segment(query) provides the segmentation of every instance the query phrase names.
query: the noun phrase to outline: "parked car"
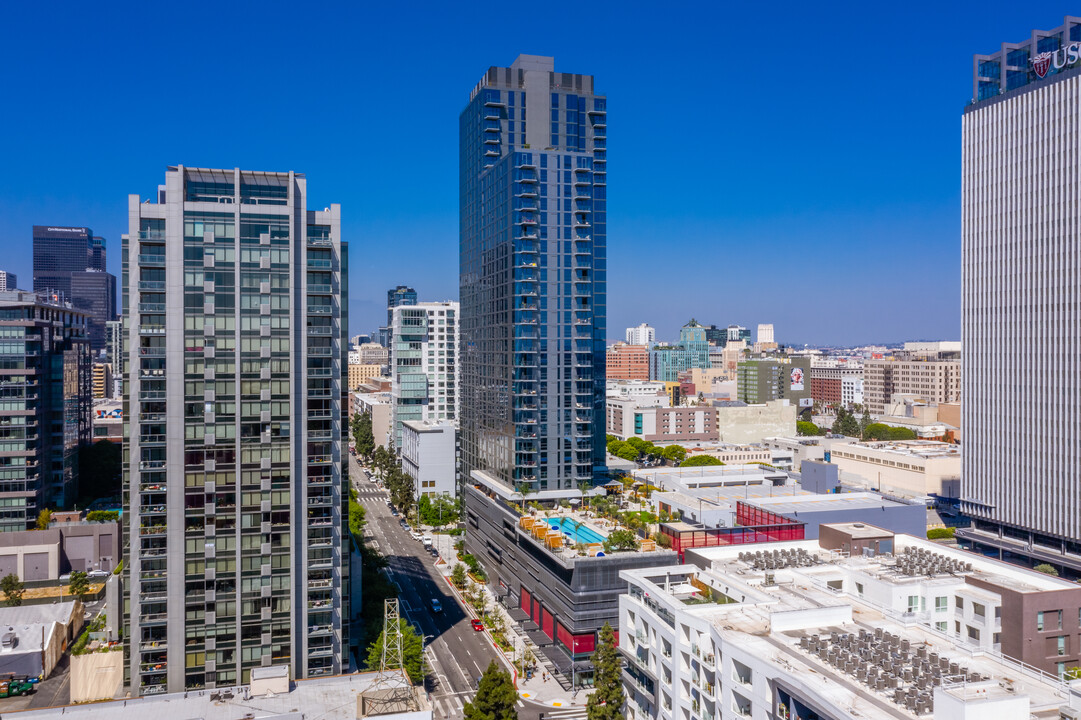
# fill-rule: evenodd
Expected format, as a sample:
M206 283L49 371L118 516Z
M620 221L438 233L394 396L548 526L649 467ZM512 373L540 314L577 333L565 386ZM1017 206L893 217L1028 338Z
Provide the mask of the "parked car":
M105 578L109 577L110 573L104 570L92 570L87 573L88 578Z
M431 607L433 612L440 613L442 612L442 607L441 602L437 599L433 598L431 601Z
M484 626L481 620L477 619L471 619L471 625L474 631L484 631Z
M421 537L422 544L426 547L431 547L433 543L433 540L431 536L425 535Z

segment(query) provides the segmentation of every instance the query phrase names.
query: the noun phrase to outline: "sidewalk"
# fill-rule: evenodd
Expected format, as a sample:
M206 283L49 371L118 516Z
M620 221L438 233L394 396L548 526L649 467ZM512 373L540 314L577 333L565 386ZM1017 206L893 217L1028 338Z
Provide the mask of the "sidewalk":
M572 691L564 690L556 680L549 674L543 654L525 636L510 617L505 608L497 603L494 595L486 584L483 589L487 597L489 613L498 613L503 617L506 638L514 649L514 653L510 654L497 650L514 678L520 696L532 702L559 708L584 707L588 695L586 690L580 690L575 698ZM453 593L459 603L471 618L477 614L465 603L460 594L450 581L449 577L457 560L453 545L461 536L433 535L433 541L442 561L437 568L446 581L448 590ZM536 657L537 671L530 680L517 673L512 664L514 658L521 655L523 647L531 652ZM547 674L547 682L542 678Z

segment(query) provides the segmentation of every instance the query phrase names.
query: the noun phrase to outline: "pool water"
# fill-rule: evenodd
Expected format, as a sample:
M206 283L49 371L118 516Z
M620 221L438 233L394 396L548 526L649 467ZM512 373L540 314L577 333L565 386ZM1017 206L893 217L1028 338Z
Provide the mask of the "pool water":
M572 544L582 543L587 544L604 542L605 537L592 529L584 525L576 525L576 521L566 517L548 519L547 523L554 529L560 530L569 539Z

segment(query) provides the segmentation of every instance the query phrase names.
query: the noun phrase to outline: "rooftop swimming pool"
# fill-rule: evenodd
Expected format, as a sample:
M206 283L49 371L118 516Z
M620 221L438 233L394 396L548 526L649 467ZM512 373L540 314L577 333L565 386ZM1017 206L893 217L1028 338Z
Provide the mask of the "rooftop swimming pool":
M584 525L578 525L576 521L568 517L563 517L559 518L550 518L546 520L547 524L554 529L561 531L569 539L572 544L585 543L583 544L599 543L603 543L605 539L603 535Z

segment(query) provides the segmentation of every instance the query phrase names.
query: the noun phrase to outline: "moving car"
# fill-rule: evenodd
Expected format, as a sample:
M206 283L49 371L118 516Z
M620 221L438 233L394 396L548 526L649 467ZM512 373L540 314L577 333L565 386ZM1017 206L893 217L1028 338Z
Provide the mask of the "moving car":
M438 613L442 613L442 608L441 603L438 599L432 598L431 603L432 611Z
M471 625L474 631L484 631L484 626L481 620L477 619L471 619Z

